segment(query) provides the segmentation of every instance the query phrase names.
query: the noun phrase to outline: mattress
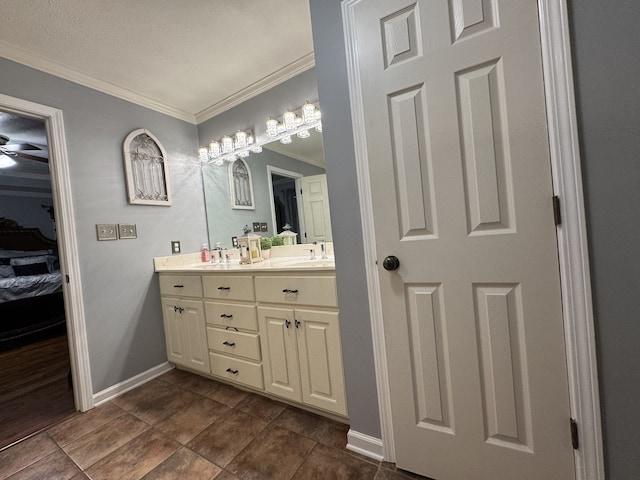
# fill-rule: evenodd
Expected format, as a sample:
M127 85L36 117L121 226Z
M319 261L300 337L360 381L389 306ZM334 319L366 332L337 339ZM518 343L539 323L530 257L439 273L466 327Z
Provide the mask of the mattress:
M62 276L60 270L49 273L45 273L36 275L14 276L6 278L0 278L0 303L36 296L42 296L58 292L62 290Z

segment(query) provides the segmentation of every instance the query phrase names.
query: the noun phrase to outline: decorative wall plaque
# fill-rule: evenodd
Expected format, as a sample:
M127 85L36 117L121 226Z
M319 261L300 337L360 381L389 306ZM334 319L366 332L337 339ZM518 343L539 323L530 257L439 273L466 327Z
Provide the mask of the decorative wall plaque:
M168 170L166 161L167 157L164 148L156 137L146 129L138 129L131 132L124 141L124 159L127 184L128 200L129 204L156 205L171 206L171 197Z
M251 172L246 162L243 159L240 158L229 164L229 178L231 201L231 205L233 209L240 209L255 210L253 189Z

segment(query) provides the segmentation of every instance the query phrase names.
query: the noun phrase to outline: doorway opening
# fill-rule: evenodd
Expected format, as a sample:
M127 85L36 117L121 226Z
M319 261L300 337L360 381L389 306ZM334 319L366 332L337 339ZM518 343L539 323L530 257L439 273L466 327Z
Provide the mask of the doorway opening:
M301 203L300 188L300 181L302 174L281 169L271 166L267 166L272 216L272 222L275 236L285 230L291 230L297 234L297 244L304 243L304 239L306 238L303 214L303 208Z

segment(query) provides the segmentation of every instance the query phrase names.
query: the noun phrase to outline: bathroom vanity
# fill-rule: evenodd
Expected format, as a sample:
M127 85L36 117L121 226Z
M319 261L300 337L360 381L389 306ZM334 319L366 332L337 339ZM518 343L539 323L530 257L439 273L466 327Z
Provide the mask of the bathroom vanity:
M250 265L242 265L237 262L214 264L198 262L198 256L158 257L154 261L159 277L168 359L179 367L306 407L347 418L334 263L332 259L310 259L306 256L281 256Z

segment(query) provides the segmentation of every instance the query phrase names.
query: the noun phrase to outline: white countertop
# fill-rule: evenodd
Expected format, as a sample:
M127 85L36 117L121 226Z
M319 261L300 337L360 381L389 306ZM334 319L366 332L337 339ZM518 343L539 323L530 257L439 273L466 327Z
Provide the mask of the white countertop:
M285 257L277 257L250 264L240 264L237 258L230 259L228 263L205 263L200 260L200 254L177 255L166 257L154 257L155 272L180 272L184 273L217 272L275 271L330 271L335 270L335 262L332 256L324 260L318 257L312 260L308 257L297 256Z

